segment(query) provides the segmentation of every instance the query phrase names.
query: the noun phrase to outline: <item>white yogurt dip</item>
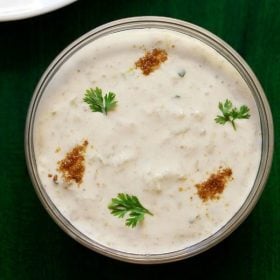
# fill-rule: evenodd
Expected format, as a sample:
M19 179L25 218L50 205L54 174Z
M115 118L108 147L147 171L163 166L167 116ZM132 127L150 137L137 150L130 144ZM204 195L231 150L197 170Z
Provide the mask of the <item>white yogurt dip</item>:
M139 29L117 32L98 39L85 46L73 55L58 71L46 89L38 108L34 127L35 153L38 171L42 184L50 198L62 214L76 228L90 238L103 245L129 253L154 254L170 252L191 246L215 233L230 220L243 204L254 183L260 162L261 152L261 130L257 106L248 87L238 72L229 62L213 49L195 38L173 31L158 29ZM125 219L120 219L112 215L108 208L108 203L119 193L125 193L137 196L143 205L152 212L154 216L146 215L143 221L134 228L125 226ZM65 182L57 170L58 164L73 147L82 144L86 139L88 143L85 154L85 170L81 184ZM218 199L201 200L196 185L206 181L212 173L216 173L219 168L230 168L233 174ZM116 108L107 115L91 111L88 105L83 100L86 89L100 87L104 93L115 92L118 103ZM249 107L251 117L247 119L236 120L236 130L228 123L221 125L214 121L215 117L221 114L218 108L218 103L230 99L235 107L245 105ZM155 48L164 49L169 57L157 69L148 75L144 75L135 65L136 61ZM56 183L49 174L59 176Z

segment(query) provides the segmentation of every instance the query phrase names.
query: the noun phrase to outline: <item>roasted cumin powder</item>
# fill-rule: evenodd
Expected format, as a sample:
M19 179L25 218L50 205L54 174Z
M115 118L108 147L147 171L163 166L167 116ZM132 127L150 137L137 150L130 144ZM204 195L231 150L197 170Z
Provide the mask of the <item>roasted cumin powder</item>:
M161 49L156 48L151 51L146 52L145 56L139 59L135 64L136 68L140 68L141 69L143 74L146 75L148 75L159 67L161 63L165 62L167 59L167 53L166 51Z
M57 170L61 173L63 178L65 182L69 182L73 181L77 183L78 185L82 183L82 181L85 169L85 158L84 156L88 142L86 139L83 143L83 144L75 146L71 151L67 153L64 159L60 161L58 161L58 168Z
M215 173L211 174L209 178L205 181L199 184L196 184L197 192L200 198L204 201L216 199L219 199L219 195L223 192L226 185L229 180L231 179L232 175L232 170L229 168L223 168L225 169L220 169Z

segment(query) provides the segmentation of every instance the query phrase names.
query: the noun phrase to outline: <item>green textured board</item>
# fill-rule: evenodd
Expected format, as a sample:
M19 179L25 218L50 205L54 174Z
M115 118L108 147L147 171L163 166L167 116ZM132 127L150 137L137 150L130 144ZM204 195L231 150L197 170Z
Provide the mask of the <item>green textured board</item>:
M278 107L280 103L280 0L211 0L207 1L199 0L135 0L129 1L89 0L78 2L64 8L48 14L29 19L12 22L0 23L0 153L0 279L86 279L151 279L196 279L200 278L211 279L280 279L280 196L279 183L280 175L278 171L280 160L278 141L280 130ZM172 264L143 266L124 263L104 257L85 248L66 235L51 219L41 205L35 193L27 172L24 154L24 129L27 110L34 89L42 73L58 53L72 41L81 35L99 25L115 19L141 15L152 15L167 16L185 20L204 27L219 36L235 48L245 59L255 72L263 86L272 109L275 127L275 149L273 165L268 183L260 200L249 218L227 239L212 249L198 256Z

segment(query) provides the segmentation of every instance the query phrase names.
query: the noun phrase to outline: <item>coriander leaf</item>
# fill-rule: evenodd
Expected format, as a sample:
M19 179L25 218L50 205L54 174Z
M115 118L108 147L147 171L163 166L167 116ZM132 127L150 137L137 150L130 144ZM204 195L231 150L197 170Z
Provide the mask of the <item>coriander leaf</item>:
M239 111L238 118L241 119L248 119L250 118L249 109L247 106L243 105L244 106L241 106Z
M230 110L232 109L232 103L231 101L227 99L224 104L225 105L221 105L223 106L223 111L221 111L225 114L230 114Z
M106 94L104 98L105 102L105 112L107 115L107 112L115 108L117 104L117 101L114 100L116 96L114 93L110 92L109 91L108 95Z
M102 90L97 87L94 89L91 88L87 90L86 91L83 101L89 104L90 109L94 112L99 112L103 113L107 116L108 111L112 110L116 107L117 103L115 99L116 95L110 91L107 95L106 93L103 99Z
M91 88L87 90L86 91L83 101L84 101L89 104L90 108L93 112L99 112L103 113L103 101L102 90L99 88L97 86L95 90Z
M154 215L140 203L139 199L135 196L122 193L121 194L120 192L116 198L112 198L111 203L107 206L111 210L111 214L120 218L123 218L127 213L129 216L126 220L126 224L127 226L131 226L133 228L140 222L144 220L144 216L145 214Z
M234 109L232 103L230 100L226 99L225 103L219 102L218 107L222 113L224 115L217 115L215 119L216 123L222 124L223 126L226 122L230 122L235 130L236 130L236 126L235 121L237 119L249 119L250 115L249 113L249 109L246 105L242 105L238 110L235 106Z
M226 120L224 116L218 115L215 119L216 122L223 125L225 124L227 120Z

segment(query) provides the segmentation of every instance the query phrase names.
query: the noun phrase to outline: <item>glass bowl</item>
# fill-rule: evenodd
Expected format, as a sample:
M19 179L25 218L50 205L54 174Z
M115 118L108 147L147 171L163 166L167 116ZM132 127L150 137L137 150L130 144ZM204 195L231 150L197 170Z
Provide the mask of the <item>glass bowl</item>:
M179 20L170 18L149 16L122 19L105 24L92 30L75 41L71 44L57 56L47 69L40 80L36 88L31 101L26 121L25 138L25 151L27 164L31 179L36 192L44 207L56 223L71 237L83 245L97 252L110 257L127 262L147 264L163 263L175 261L187 258L200 253L212 247L223 240L235 230L245 219L253 209L263 190L270 171L273 153L273 125L271 113L266 97L260 84L251 69L235 50L219 38L208 31L195 25ZM73 55L85 46L99 38L117 32L127 30L142 29L144 28L152 28L172 30L195 38L214 49L237 69L240 74L249 88L258 108L262 136L261 157L259 168L252 188L247 198L241 207L229 221L216 232L207 238L193 245L180 250L161 254L134 254L116 250L103 245L91 239L76 228L64 217L50 198L42 184L38 171L34 149L34 123L36 119L37 109L44 96L45 89L64 63L70 60Z

